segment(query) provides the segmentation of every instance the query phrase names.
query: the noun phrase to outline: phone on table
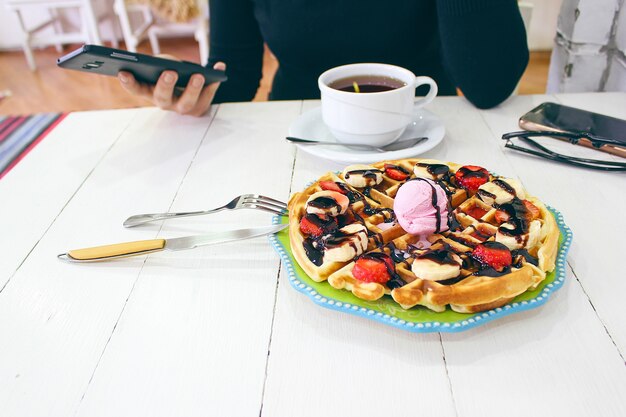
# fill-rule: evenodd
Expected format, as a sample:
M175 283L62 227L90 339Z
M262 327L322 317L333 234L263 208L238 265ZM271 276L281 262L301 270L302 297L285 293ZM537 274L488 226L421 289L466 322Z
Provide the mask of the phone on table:
M581 145L606 152L626 158L626 120L616 118L554 103L547 102L541 104L524 115L519 120L519 126L523 129L533 131L545 131L579 133L589 133L593 135L614 140L623 143L623 145L605 144L599 147L593 146L590 140L584 138L577 142Z
M206 85L215 82L221 82L227 79L225 72L204 67L198 64L186 61L178 61L95 45L83 45L82 47L58 59L56 63L59 67L104 75L115 76L121 71L131 72L137 80L149 84L155 84L163 71L172 70L178 73L177 87L185 87L192 75L198 73L204 76Z

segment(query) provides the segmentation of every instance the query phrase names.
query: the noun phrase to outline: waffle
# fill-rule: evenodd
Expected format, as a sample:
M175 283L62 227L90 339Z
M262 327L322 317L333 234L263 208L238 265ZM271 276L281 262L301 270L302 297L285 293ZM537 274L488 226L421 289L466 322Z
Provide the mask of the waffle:
M297 262L311 279L318 282L327 281L333 288L349 290L357 297L371 302L388 295L404 309L422 306L441 313L447 308L464 313L480 312L504 305L520 294L537 286L555 266L559 233L554 217L538 199L528 195L519 182L484 172L484 183L477 188L466 186L456 177L469 169L458 164L424 159L407 159L348 167L341 174L327 173L301 192L293 194L289 201L289 231L292 251ZM404 183L425 179L437 184L445 191L448 216L438 218L435 232L426 236L407 233L401 226L393 209L395 196ZM383 269L384 281L363 278L362 266L367 263ZM497 263L500 255L509 261L505 264Z

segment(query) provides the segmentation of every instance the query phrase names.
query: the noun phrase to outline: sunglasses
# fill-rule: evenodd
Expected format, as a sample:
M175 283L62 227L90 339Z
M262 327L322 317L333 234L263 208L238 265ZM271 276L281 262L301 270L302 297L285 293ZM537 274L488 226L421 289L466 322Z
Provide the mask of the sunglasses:
M502 139L506 141L505 147L514 150L530 154L546 159L570 165L592 169L606 171L626 171L626 163L610 161L581 158L560 154L549 149L531 138L538 137L547 137L565 139L573 144L577 144L583 139L587 141L593 148L597 149L607 145L626 149L626 144L616 140L601 137L587 133L554 132L552 131L520 131L502 134ZM529 147L520 146L513 143L513 139L518 139Z

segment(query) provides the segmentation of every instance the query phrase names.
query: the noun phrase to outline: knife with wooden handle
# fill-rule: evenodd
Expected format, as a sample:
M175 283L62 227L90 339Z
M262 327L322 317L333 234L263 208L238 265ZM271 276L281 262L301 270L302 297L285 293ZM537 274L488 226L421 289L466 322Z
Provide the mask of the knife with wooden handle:
M71 250L66 253L58 255L58 258L65 261L78 263L104 261L120 258L146 254L166 250L170 250L174 251L190 249L201 246L223 243L252 238L269 234L277 233L287 227L288 223L255 228L242 229L211 233L211 234L168 239L157 239L137 241L114 244L81 249Z

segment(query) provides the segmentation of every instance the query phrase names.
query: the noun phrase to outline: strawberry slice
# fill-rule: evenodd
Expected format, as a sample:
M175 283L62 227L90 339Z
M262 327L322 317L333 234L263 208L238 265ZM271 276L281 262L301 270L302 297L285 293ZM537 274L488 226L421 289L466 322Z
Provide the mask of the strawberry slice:
M319 237L325 234L331 233L338 229L338 223L336 218L330 217L323 219L313 214L307 214L300 220L300 229L303 234L315 237Z
M477 191L480 186L488 182L489 178L489 174L487 170L479 166L467 165L458 169L455 174L456 183L462 188L466 189L473 192Z
M495 215L495 219L498 224L501 224L507 222L510 218L509 214L502 210L496 210Z
M330 181L320 181L319 184L323 191L324 190L333 191L338 192L342 194L346 194L345 190L342 189L336 182L332 181L328 180Z
M358 280L364 282L374 282L383 284L390 280L391 276L395 271L393 260L386 254L381 252L372 252L361 256L356 261L351 274Z
M384 169L385 175L392 179L399 181L403 181L410 177L410 172L404 168L396 165L389 164L385 164Z
M480 263L485 266L490 267L500 272L505 268L512 264L512 256L510 250L504 245L498 242L490 241L477 245L474 249L471 256Z
M530 218L530 221L540 218L540 210L532 203L528 200L521 200L524 205L527 211Z

